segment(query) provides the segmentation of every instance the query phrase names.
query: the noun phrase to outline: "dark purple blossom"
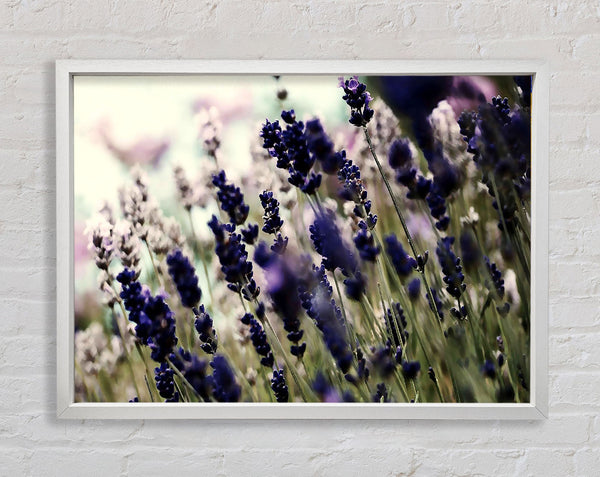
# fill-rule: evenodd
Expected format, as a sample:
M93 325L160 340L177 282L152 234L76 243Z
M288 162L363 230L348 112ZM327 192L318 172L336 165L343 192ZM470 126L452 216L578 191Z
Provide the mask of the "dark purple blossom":
M286 383L284 375L283 370L273 371L273 376L271 380L271 388L276 398L277 402L288 402L289 398L289 392Z
M417 300L420 296L421 282L419 278L415 278L409 282L407 286L407 290L409 298L413 301Z
M361 258L366 261L374 262L377 256L380 252L379 246L375 244L373 235L370 231L365 221L361 220L358 224L358 230L354 236L353 240Z
M253 245L257 239L259 232L259 228L257 224L250 224L245 228L241 229L241 234L244 242L249 245Z
M170 360L183 375L188 382L195 390L204 401L209 401L212 394L213 386L213 381L212 376L208 374L209 367L207 359L201 359L180 347L177 352L170 355Z
M264 222L264 225L261 230L266 233L276 235L282 227L283 223L279 213L279 203L274 196L272 191L268 191L264 190L259 196L264 212L263 218Z
M350 123L357 127L363 127L367 125L375 113L369 106L372 99L366 89L366 85L358 81L358 76L354 76L346 80L344 78L340 78L340 86L344 91L343 99L351 109Z
M195 317L195 328L199 335L199 339L201 343L201 349L208 354L212 354L216 353L218 345L218 341L216 333L213 326L213 321L209 314L206 311L204 305L200 305L198 309L193 309Z
M493 288L501 300L504 296L505 292L504 282L501 271L500 271L495 263L491 262L489 258L486 255L484 258L488 272L492 281L491 285L488 280L488 287Z
M390 342L388 341L384 347L377 348L372 349L370 360L373 365L373 369L377 371L378 375L384 378L390 377L394 372L396 368L396 361L395 361Z
M202 296L200 288L198 286L198 280L195 269L187 258L179 249L172 252L168 255L166 260L169 274L175 284L181 299L182 305L191 309L198 304Z
M314 276L317 283L311 290L306 290L301 294L303 306L307 312L308 316L314 320L317 327L323 334L323 338L326 346L335 360L340 370L344 373L348 371L352 363L353 358L351 349L347 340L347 335L340 310L332 297L332 291L323 267L314 268Z
M177 402L179 397L175 390L174 373L167 363L163 362L160 366L155 368L155 380L157 389L161 397L165 398L168 402Z
M274 357L265 332L261 324L250 313L246 313L241 319L241 322L249 327L251 340L256 351L261 357L260 363L264 366L272 369L274 362Z
M464 266L467 271L474 270L478 267L482 256L481 251L474 235L472 231L466 230L460 235L460 244L462 261Z
M373 396L373 402L382 402L386 403L389 402L389 396L387 386L383 383L378 383L376 387L377 391L376 392Z
M265 269L265 274L268 284L268 294L273 304L274 309L283 321L284 329L287 333L287 338L292 344L290 350L291 354L301 358L306 350L306 342L301 342L305 331L301 330L300 313L303 307L297 291L300 284L298 277L289 264L281 257L273 253L269 254L263 242L261 242L255 253L255 260L259 254L258 265Z
M234 373L225 357L216 354L210 364L213 369L212 377L214 388L213 395L218 402L238 402L241 396L241 389L236 380Z
M120 295L129 314L129 319L136 324L136 334L142 342L150 347L152 359L158 362L164 361L177 343L174 315L165 301L163 296L159 295L153 297L148 290L143 288L134 278L136 274L133 270L125 269L116 277L123 287Z
M310 152L319 163L323 172L327 174L336 174L346 160L346 154L344 150L337 152L334 149L334 145L324 130L319 119L314 119L306 122L306 132L308 140L307 144Z
M315 194L321 183L321 175L311 171L316 159L314 155L310 153L308 145L308 138L303 121L297 121L293 111L282 111L282 117L287 124L283 130L277 121L272 123L267 120L263 127L260 135L263 139L263 147L268 150L271 156L277 158L277 167L288 170L290 183L309 195Z
M252 262L248 260L248 254L242 240L241 235L235 232L235 225L231 224L221 224L214 215L208 224L212 231L215 237L215 251L221 265L221 271L225 274L225 279L228 283L228 288L236 292L241 292L245 299L250 301L257 297L260 291L254 280Z
M466 288L464 281L464 275L462 272L461 259L457 258L452 249L452 245L454 242L454 237L444 237L438 241L438 245L436 249L436 253L444 275L443 280L446 285L446 289L450 295L458 300Z
M342 400L338 391L329 381L321 371L317 371L314 381L312 383L312 388L315 392L322 402L339 402Z
M406 379L415 379L417 376L421 368L420 362L416 361L404 361L402 364L402 370L403 374Z
M323 258L322 263L327 270L333 271L339 268L345 276L350 276L357 268L357 262L355 257L352 253L346 246L342 238L340 231L335 222L335 217L333 213L325 211L318 214L313 223L309 228L310 236L316 250Z
M426 198L427 203L430 209L431 214L436 220L435 226L438 230L443 231L447 229L450 222L450 218L446 213L447 210L446 205L446 201L444 197L441 193L437 185L433 183Z
M367 191L361 178L360 168L349 160L345 160L338 173L338 178L342 184L342 189L339 194L343 199L354 202L356 205L353 212L355 216L365 220L369 229L373 229L377 221L377 216L371 213L371 202L368 198Z
M493 360L486 360L481 367L481 371L483 375L491 379L495 379L496 377L496 368Z
M231 223L237 225L243 224L248 216L249 208L244 202L244 197L240 189L234 185L227 182L225 171L222 171L212 177L212 182L218 189L217 196L222 210L228 214Z
M387 254L390 258L398 276L403 278L408 277L417 266L417 261L405 251L402 245L394 234L391 234L384 239Z

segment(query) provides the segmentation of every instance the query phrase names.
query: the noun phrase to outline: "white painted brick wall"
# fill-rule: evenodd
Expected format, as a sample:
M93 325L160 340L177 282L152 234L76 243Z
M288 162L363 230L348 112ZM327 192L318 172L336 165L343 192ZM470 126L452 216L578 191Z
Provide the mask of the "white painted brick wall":
M294 476L347 475L376 476L409 475L600 475L600 200L600 2L591 0L419 1L297 0L63 1L3 0L0 6L0 297L2 304L0 342L0 474L8 476L131 475L287 475ZM54 60L60 58L420 58L485 59L546 58L551 65L550 172L550 419L539 422L148 422L59 422L55 420L54 203Z

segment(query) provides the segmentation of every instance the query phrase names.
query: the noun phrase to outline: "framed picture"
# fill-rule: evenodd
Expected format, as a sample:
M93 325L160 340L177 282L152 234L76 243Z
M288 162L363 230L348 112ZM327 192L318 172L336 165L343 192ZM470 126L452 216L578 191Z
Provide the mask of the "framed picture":
M57 159L57 416L64 418L349 419L536 419L547 415L548 221L548 69L542 61L94 61L67 60L56 63Z

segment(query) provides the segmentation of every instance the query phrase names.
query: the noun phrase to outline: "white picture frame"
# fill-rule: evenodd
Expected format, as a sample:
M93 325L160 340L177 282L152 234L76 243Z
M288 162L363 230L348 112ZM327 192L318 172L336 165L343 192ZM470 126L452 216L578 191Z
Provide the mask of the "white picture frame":
M57 374L57 417L71 419L518 419L525 420L548 417L548 148L549 74L548 65L543 61L402 61L316 61L178 60L166 61L144 60L58 60L56 64L56 252ZM78 75L124 75L299 74L336 74L349 72L363 75L533 75L532 110L532 158L531 343L531 401L525 404L418 404L346 403L342 404L194 403L75 403L74 395L73 177L73 78Z

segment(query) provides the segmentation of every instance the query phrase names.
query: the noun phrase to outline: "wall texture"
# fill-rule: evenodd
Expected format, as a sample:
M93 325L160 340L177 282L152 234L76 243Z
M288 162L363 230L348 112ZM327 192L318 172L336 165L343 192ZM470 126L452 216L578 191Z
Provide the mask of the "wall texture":
M0 297L3 314L0 345L0 475L188 475L379 475L600 475L600 220L600 2L591 0L421 1L349 0L274 0L96 1L2 0L0 7L0 203ZM175 422L107 421L67 422L55 420L55 247L54 60L61 58L340 58L448 58L457 59L546 58L551 66L550 173L550 419L538 422Z

